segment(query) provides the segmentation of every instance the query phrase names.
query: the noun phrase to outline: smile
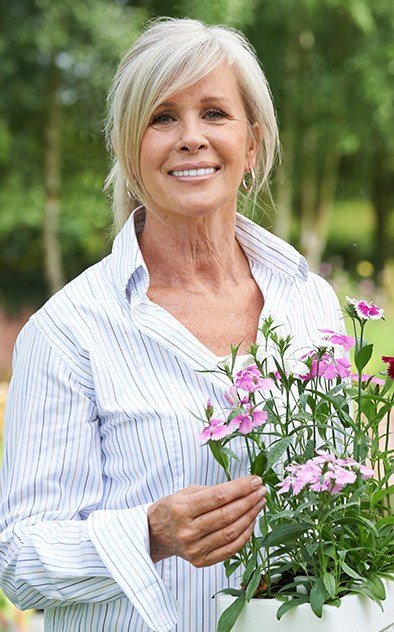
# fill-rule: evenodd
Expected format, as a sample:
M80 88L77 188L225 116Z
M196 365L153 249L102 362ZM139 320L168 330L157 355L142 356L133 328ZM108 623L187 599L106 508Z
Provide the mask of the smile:
M216 172L218 168L211 167L209 168L190 169L184 170L178 170L170 171L169 174L178 177L199 177L212 174Z

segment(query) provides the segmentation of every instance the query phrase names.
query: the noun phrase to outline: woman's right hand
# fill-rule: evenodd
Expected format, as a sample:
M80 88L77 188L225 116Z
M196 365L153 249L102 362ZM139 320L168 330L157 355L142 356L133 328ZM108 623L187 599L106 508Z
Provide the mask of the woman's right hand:
M257 516L265 504L266 489L262 485L261 478L254 476L248 476L214 486L191 486L161 499L150 506L148 510L148 519L150 535L150 555L155 563L165 558L176 555L185 559L196 567L210 566L229 558L241 549L250 538Z

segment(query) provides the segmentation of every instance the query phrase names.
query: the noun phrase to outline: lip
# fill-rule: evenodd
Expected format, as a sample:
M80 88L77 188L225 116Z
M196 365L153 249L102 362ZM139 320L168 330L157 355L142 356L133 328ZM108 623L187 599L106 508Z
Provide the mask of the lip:
M209 168L215 168L216 171L220 169L220 166L214 163L200 162L202 163L188 163L180 165L177 165L168 170L168 173L175 171L179 171L196 169Z

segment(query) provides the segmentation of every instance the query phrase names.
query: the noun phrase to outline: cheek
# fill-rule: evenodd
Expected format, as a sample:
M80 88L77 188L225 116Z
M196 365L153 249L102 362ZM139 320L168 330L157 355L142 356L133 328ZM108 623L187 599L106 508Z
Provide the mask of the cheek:
M248 141L246 134L238 130L234 130L225 138L217 137L218 148L220 145L223 157L225 157L228 163L235 166L240 165L243 167L243 163L247 155Z

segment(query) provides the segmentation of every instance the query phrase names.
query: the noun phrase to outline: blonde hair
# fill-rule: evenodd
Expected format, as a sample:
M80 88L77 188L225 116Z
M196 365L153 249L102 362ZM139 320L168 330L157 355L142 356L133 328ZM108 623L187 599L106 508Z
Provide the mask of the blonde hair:
M116 229L120 229L134 208L139 204L144 204L145 193L141 183L140 163L139 158L141 142L154 110L171 95L199 81L223 62L234 65L249 124L259 123L262 131L262 142L257 156L255 185L253 189L254 199L267 183L279 146L277 124L270 89L252 47L242 34L233 29L222 26L208 26L197 20L185 19L160 18L151 22L124 56L119 65L108 96L109 109L106 124L107 141L114 158L113 165L105 183L105 190L112 185L113 210Z

